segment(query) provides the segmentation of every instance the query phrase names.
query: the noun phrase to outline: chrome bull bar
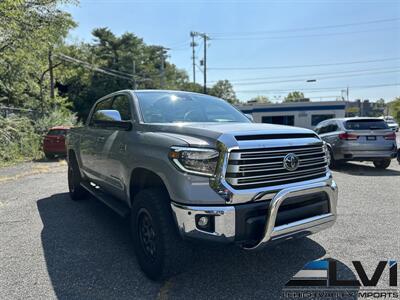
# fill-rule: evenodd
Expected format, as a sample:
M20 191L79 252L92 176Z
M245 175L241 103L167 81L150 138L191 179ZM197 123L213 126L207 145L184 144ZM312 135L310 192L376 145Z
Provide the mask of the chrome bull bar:
M332 180L331 184L323 182L284 189L277 193L270 202L262 239L254 245L250 246L243 246L244 249L251 250L261 249L270 241L292 236L296 234L306 233L310 234L332 226L336 219L336 210L338 189L336 183ZM279 208L287 198L309 194L317 192L324 192L328 195L330 212L325 214L320 215L304 219L294 222L278 226L275 226L275 224Z

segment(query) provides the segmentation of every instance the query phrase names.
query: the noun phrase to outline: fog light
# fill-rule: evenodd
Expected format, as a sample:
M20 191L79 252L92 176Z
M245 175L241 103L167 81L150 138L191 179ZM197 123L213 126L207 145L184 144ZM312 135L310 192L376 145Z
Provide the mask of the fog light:
M207 227L209 222L209 218L207 216L203 216L199 218L197 222L198 226L203 227Z

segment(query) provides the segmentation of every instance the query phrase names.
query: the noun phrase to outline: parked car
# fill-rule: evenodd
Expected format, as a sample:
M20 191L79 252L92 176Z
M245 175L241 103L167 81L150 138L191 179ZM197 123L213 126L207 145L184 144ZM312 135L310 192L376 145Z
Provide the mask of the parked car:
M201 243L213 242L239 245L248 250L257 250L274 241L306 236L332 226L336 220L337 188L327 164L327 148L321 139L311 130L278 125L253 123L243 114L224 100L202 94L174 91L133 91L127 90L110 94L97 101L91 111L84 127L72 128L67 137L69 190L71 199L76 200L84 199L89 192L121 215L130 218L135 252L140 267L148 277L155 280L168 277L181 269L186 261L192 257L188 241L198 240L197 247L201 247Z
M55 127L51 128L45 136L43 142L43 150L46 157L46 158L51 159L55 158L55 156L66 156L66 152L65 139L66 135L70 128L71 127L60 126Z
M385 169L390 165L391 159L396 157L397 146L395 133L389 128L385 120L378 118L364 118L357 117L353 118L330 119L321 122L316 126L315 130L321 138L328 144L330 155L330 163L331 167L335 167L339 163L343 161L372 161L375 167L379 169Z
M399 124L393 119L389 119L387 120L386 121L386 122L389 128L396 132L400 131L399 130Z

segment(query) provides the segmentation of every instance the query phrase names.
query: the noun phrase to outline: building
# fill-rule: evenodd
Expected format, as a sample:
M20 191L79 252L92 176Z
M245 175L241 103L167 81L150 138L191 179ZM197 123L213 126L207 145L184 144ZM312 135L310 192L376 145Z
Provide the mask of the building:
M251 114L255 122L262 123L267 123L278 124L302 127L312 129L321 121L332 118L340 118L345 117L346 111L346 102L342 101L327 101L323 102L288 102L276 104L257 104L255 103L240 105L236 107L246 114Z
M371 102L367 99L363 101L362 102L359 98L353 102L348 102L347 105L347 115L350 116L371 117L376 117L384 115L386 111L387 112L385 103L377 101L378 102Z

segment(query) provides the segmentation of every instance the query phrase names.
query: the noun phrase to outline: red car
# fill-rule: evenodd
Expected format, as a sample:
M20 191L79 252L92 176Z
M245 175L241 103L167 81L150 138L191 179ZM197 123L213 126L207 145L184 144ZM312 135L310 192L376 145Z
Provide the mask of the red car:
M59 126L51 128L44 138L43 145L43 150L45 155L47 159L52 159L56 156L66 156L65 138L67 133L70 128L71 127L62 126Z

